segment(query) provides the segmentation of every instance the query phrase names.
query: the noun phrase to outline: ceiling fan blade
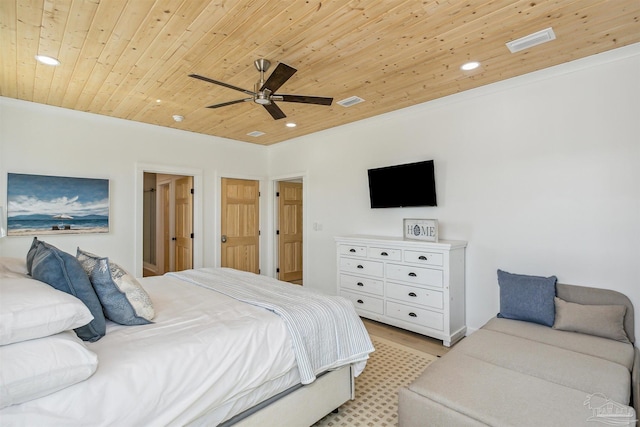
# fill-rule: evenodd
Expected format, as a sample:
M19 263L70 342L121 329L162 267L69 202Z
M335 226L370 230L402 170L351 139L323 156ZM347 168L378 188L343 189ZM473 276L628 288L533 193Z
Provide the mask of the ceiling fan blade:
M235 90L242 92L249 95L255 95L255 93L251 91L240 88L223 82L215 80L202 76L195 74L189 74L189 77L195 78L203 81L215 84Z
M206 107L207 108L217 108L226 106L240 103L245 102L251 101L254 99L252 98L244 98L246 99L241 99L227 102L218 104L211 105Z
M296 95L276 94L272 97L281 97L281 100L287 102L292 102L312 104L329 106L332 104L333 98L320 97L314 96Z
M292 76L296 73L296 69L287 65L283 63L279 63L275 69L269 77L265 82L259 90L262 91L268 89L273 93L278 89Z
M272 104L263 104L264 108L268 111L275 120L278 120L286 117L285 113L274 103L270 103Z

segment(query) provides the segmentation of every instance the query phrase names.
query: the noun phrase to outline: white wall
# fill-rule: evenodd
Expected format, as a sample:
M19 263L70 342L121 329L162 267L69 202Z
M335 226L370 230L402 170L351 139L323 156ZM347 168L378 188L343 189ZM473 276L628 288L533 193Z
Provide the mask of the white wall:
M134 272L137 267L136 253L137 189L140 164L202 172L201 206L203 266L215 266L219 259L219 176L261 179L266 200L273 200L269 178L305 176L305 285L327 293L336 293L336 277L334 235L361 233L400 236L403 217L438 218L442 238L467 240L467 323L472 329L480 326L499 309L496 269L539 275L557 275L561 282L616 289L629 296L640 314L640 98L640 44L604 54L269 147L265 147L9 99L0 97L0 205L6 206L6 172L110 178L111 230L105 235L56 235L45 239L71 253L78 246L109 256ZM367 168L427 159L435 159L439 207L375 210L368 208ZM273 204L264 202L261 209L263 235L261 265L265 274L272 274ZM8 237L0 240L0 256L23 256L29 248L30 237ZM313 231L312 223L322 224L322 230ZM640 339L640 320L635 321Z
M89 251L108 256L130 271L140 274L142 265L141 236L136 236L136 226L141 230L141 220L142 168L179 173L189 171L201 175L201 188L195 190L202 199L195 204L203 221L194 231L201 246L202 266L219 266L219 181L221 176L242 177L267 181L266 147L187 132L0 97L0 204L6 208L6 181L8 172L95 178L106 178L110 180L110 229L109 234L40 236L45 240L73 254L77 245ZM32 237L11 236L0 240L0 255L23 257L28 250ZM138 260L136 246L141 254ZM267 211L265 206L263 218Z
M304 204L309 219L305 229L307 242L305 285L329 293L336 293L336 267L334 235L367 234L402 236L402 218L438 218L441 238L467 240L467 322L471 329L478 328L499 311L499 292L496 279L496 269L532 275L557 275L560 282L615 289L631 297L640 317L640 73L640 44L406 109L272 146L268 152L271 176L305 171L308 197ZM429 159L435 159L438 208L369 209L367 168ZM310 224L322 223L322 231L314 231ZM636 319L636 328L640 337L640 322Z

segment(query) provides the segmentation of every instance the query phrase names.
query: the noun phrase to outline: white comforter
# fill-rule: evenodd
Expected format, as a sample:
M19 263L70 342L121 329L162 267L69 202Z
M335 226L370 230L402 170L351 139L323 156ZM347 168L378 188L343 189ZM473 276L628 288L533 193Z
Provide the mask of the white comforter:
M88 380L42 398L6 408L0 412L0 426L153 426L184 425L212 408L222 408L219 421L229 416L224 409L265 382L273 380L282 390L299 381L291 340L285 325L277 315L267 310L240 302L221 294L168 277L146 278L141 282L152 298L157 314L152 325L125 327L111 323L106 336L96 343L88 344L88 348L98 354L99 366L95 374Z
M291 336L302 384L308 384L314 381L317 374L351 363L366 361L374 349L368 334L355 311L351 302L345 298L321 294L268 277L227 268L205 268L172 273L168 275L211 289L252 305L264 308L278 314L286 324ZM354 375L359 375L365 364L360 364Z

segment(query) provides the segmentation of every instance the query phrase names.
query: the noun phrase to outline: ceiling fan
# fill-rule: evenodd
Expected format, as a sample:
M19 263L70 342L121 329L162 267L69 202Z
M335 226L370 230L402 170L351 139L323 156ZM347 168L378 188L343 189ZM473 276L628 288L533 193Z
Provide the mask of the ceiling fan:
M279 94L274 93L298 70L283 63L279 63L266 81L264 79L264 74L269 68L271 64L269 60L263 59L259 59L254 62L255 67L260 73L260 80L256 83L254 91L247 90L219 81L195 74L189 74L189 77L198 79L242 92L250 96L250 97L208 106L207 108L218 108L244 102L252 102L262 105L271 115L276 120L287 117L284 113L274 102L279 101L323 105L330 106L334 98L319 97L315 96Z

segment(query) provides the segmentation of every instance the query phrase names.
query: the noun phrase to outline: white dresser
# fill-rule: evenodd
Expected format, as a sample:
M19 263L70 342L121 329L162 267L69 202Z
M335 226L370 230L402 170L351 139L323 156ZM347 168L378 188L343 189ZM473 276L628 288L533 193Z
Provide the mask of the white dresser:
M394 237L364 236L336 237L337 251L338 288L339 294L351 300L360 316L412 331L442 340L445 346L450 346L466 334L465 310L465 252L466 242L441 240L437 243L409 240Z

